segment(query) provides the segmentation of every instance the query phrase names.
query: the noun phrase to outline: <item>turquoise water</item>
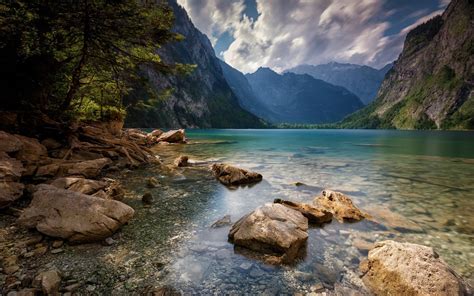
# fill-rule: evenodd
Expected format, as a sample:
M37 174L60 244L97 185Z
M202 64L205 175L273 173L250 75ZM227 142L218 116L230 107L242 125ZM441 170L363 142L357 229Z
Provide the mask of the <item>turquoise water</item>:
M214 181L205 170L197 168L179 170L176 176L171 177L170 186L181 188L187 197L180 199L179 203L190 201L190 215L183 226L189 236L177 245L162 280L186 292L195 293L220 293L226 291L241 293L255 293L259 292L280 293L309 292L320 286L331 288L338 284L354 288L360 287L357 273L358 263L368 254L364 247L357 249L355 241L366 245L385 238L414 242L432 246L464 277L472 280L474 269L474 251L472 247L474 235L474 133L466 132L383 131L349 130L192 130L187 132L191 144L156 148L158 154L164 156L165 163L179 154L185 154L195 161L226 162L259 172L264 175L264 181L250 188L228 189ZM353 224L340 224L335 221L321 229L311 229L305 258L292 267L271 267L234 252L233 246L227 243L228 228L210 229L209 224L229 213L233 222L262 204L280 198L308 203L325 187L346 193L363 209L380 220L380 224L365 222ZM303 182L305 186L295 186L294 182ZM162 176L166 184L169 176Z
M474 276L474 133L465 132L381 131L337 130L191 130L187 132L190 142L185 145L158 145L152 149L162 158L163 165L122 173L117 176L128 189L126 202L136 209L135 219L118 234L120 244L97 254L77 254L68 258L71 267L75 261L94 260L98 259L109 284L102 291L122 294L139 290L146 286L171 285L185 294L271 294L289 295L342 287L364 291L364 287L359 279L358 266L373 242L388 239L411 242L432 246L457 272L472 283ZM305 257L291 266L270 266L235 251L233 245L226 241L230 226L217 229L210 228L213 222L229 213L233 222L257 207L278 198L308 203L325 188L345 192L363 210L371 214L376 222L366 221L348 224L333 221L322 228L310 228ZM254 186L229 189L220 184L211 176L207 166L213 162L225 162L256 171L264 175L264 181ZM180 154L188 155L195 164L191 168L173 168L172 161ZM149 208L141 204L140 198L146 190L153 194L155 201ZM151 176L158 178L161 185L154 189L145 188L146 179ZM302 182L304 186L295 186L295 182Z

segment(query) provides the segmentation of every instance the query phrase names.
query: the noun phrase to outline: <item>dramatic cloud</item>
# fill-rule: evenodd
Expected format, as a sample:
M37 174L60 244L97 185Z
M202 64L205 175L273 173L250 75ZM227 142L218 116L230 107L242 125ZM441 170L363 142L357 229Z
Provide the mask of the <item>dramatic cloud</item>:
M264 66L279 71L301 64L319 64L333 61L354 63L380 67L396 59L401 50L406 33L414 26L441 12L441 10L433 12L425 7L414 9L404 16L406 23L400 23L394 32L386 33L395 28L391 19L399 19L403 8L397 7L388 9L386 0L360 0L356 1L340 0L256 0L259 17L255 20L244 15L246 0L179 0L178 2L186 8L196 26L209 36L214 45L225 31L233 37L222 54L223 59L232 66L244 72L253 72L259 67ZM445 0L434 3L437 10L447 5Z

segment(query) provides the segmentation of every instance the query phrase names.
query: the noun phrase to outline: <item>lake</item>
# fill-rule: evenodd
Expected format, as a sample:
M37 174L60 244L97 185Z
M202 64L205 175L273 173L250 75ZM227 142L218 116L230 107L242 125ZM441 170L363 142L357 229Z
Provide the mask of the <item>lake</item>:
M358 265L374 242L386 239L413 242L433 247L457 272L472 283L474 276L474 132L357 130L188 130L188 145L158 145L152 149L162 158L163 165L122 172L116 175L128 190L126 202L136 209L136 217L117 235L120 243L103 251L85 247L79 248L69 255L69 262L88 267L84 272L100 279L107 278L106 291L130 291L149 285L170 285L187 294L285 294L304 293L342 286L355 289L360 287ZM278 198L301 202L310 202L326 187L349 195L357 206L372 215L377 222L365 221L341 225L336 219L322 227L310 227L305 257L292 266L270 266L234 251L234 246L226 241L230 226L216 229L209 226L224 215L231 215L232 223L257 207ZM263 182L252 186L229 189L218 183L206 169L211 162L225 162L262 173ZM172 169L171 161L180 154L188 155L196 165L188 168ZM148 190L154 195L154 204L149 207L142 206L140 198ZM152 176L159 179L161 186L153 189L146 188L146 179ZM98 265L90 270L87 260L96 260Z

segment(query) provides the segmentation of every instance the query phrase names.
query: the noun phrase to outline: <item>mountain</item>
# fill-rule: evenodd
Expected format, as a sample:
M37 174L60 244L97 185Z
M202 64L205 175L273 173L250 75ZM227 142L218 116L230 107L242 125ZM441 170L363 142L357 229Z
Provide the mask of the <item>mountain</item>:
M379 70L366 66L351 64L346 64L331 62L331 63L319 65L300 65L287 70L286 72L292 72L298 74L307 74L332 84L344 87L358 96L364 104L368 104L376 98L378 90L386 74L391 68L393 64L389 64Z
M219 60L216 56L208 38L195 27L184 9L176 3L176 0L168 0L175 16L173 31L185 36L183 41L171 43L158 50L162 60L170 64L178 63L195 65L197 67L188 75L181 75L161 74L153 68L145 66L141 68L142 75L147 78L149 86L157 92L159 100L149 97L144 90L139 87L133 92L132 96L143 98L146 104L154 104L154 108L143 108L137 107L129 109L126 120L126 126L145 127L164 127L239 128L262 127L262 121L256 116L241 108L236 97L224 78Z
M234 93L238 99L241 107L250 112L254 114L271 122L277 121L277 115L271 111L263 104L258 99L244 74L237 70L232 67L223 61L221 59L220 61L224 76L231 88Z
M474 54L474 0L453 0L442 15L434 18L410 31L406 38L403 51L382 84L376 100L364 109L345 119L339 126L350 128L387 128L410 129L474 129L474 101L473 94L474 76L473 72Z
M341 119L345 116L363 107L362 103L357 96L342 87L332 85L326 82L314 78L309 75L303 75L291 73L286 73L281 75L268 68L259 68L255 73L244 75L252 89L254 94L260 105L265 107L265 110L259 111L263 118L276 123L328 123L337 121Z

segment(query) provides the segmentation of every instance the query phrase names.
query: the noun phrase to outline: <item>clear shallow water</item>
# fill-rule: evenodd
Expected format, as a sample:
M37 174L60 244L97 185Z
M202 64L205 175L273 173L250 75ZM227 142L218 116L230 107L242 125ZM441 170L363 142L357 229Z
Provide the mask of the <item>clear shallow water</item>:
M165 264L158 277L160 282L169 284L188 293L289 293L314 291L320 287L333 287L338 283L356 289L360 284L357 274L358 263L368 254L364 247L377 240L390 239L420 243L434 247L454 269L468 279L472 279L474 271L474 160L474 134L465 132L321 130L192 130L187 132L191 143L187 145L156 146L155 150L167 164L179 154L185 154L195 161L222 161L260 172L264 177L264 181L254 186L230 190L216 182L202 166L167 172L147 170L132 173L127 185L138 195L142 194L144 177L160 174L163 187L152 190L156 201L153 207L139 213L137 219L147 221L150 228L145 232L150 244L161 244L170 247L169 251L149 254L160 258ZM324 187L348 193L359 207L381 220L381 224L363 222L352 224L341 224L335 221L321 228L310 228L306 256L293 267L272 267L234 252L233 246L227 242L228 227L213 230L209 226L224 215L230 214L233 222L257 207L276 198L310 202ZM132 230L137 223L133 223L124 232L140 240ZM294 186L295 181L304 182L305 186ZM147 240L143 239L142 246L147 244ZM393 219L382 220L388 216Z
M122 172L118 177L129 191L125 201L136 209L135 219L117 235L120 243L110 249L86 250L75 249L68 255L69 269L74 270L82 261L93 260L98 261L97 270L83 270L88 278L100 278L105 291L126 294L149 285L159 286L167 284L187 294L291 294L341 286L360 289L361 285L358 274L358 263L367 256L367 249L372 242L387 239L413 242L432 246L461 275L472 282L474 272L474 133L456 132L323 130L187 130L190 143L186 145L158 145L153 149L162 159L164 164L159 167L150 167L126 173ZM320 228L310 228L305 257L293 266L272 267L235 252L233 246L226 241L230 226L217 229L210 228L211 223L229 213L233 222L257 207L278 198L309 203L324 187L347 193L359 207L375 217L380 223L365 221L352 224L341 224L335 221ZM218 183L210 174L204 164L188 168L173 169L170 164L180 154L189 155L192 160L226 162L256 171L264 175L264 181L254 186L229 189ZM139 200L144 191L151 191L156 202L150 207L144 207ZM151 176L157 177L161 184L157 189L146 189L146 179ZM294 182L303 182L304 186L295 186Z

